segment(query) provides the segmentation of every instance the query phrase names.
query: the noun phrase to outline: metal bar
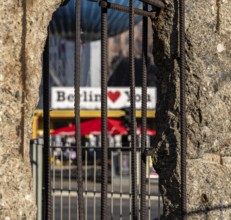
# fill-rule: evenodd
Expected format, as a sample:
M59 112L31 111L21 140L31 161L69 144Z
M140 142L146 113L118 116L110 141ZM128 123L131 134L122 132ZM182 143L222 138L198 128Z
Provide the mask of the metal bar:
M61 220L63 219L63 151L61 151L61 164L60 173L61 171L60 178L60 186L62 190L61 192L60 199L60 216Z
M94 213L94 220L96 220L96 151L94 148L94 169L93 167L94 171L94 175L93 173L94 177L93 176L94 180L92 181L94 181L93 185L94 197L94 211L93 209Z
M21 39L22 45L20 53L21 69L21 82L22 90L21 109L21 117L20 128L21 130L20 135L21 141L19 149L19 153L22 157L24 160L24 154L25 134L25 113L26 115L25 108L26 91L27 67L26 51L27 31L27 0L23 0L22 3L23 12L22 21L22 32Z
M56 185L56 181L55 177L56 175L56 171L55 173L56 169L55 167L56 165L55 157L54 155L53 169L53 173L52 171L53 176L52 181L52 191L54 192ZM53 217L52 215L53 219L54 220L55 220L55 216L56 218L55 213L55 197L53 193Z
M76 132L75 136L76 142L76 149L77 169L77 175L78 195L78 208L79 220L84 220L84 211L83 192L83 186L82 165L82 153L81 144L80 123L80 73L80 67L81 63L80 58L80 43L81 39L80 37L81 31L80 26L80 22L81 16L80 18L81 12L81 0L76 0L75 10L76 14L76 22L75 43L75 78L74 82L75 90L75 116Z
M129 220L132 220L132 187L131 172L132 172L131 169L131 152L129 152Z
M118 198L120 194L121 195L125 197L123 198L127 198L131 197L131 192L123 192L122 194L118 191L114 191L114 197L115 195L119 195L116 197ZM77 190L78 189L74 190L69 191L69 189L68 188L64 188L62 189L57 187L54 191L70 193L69 192L75 192L76 194ZM94 193L94 190L93 190L87 189L89 190L85 190L84 193L87 193L93 197ZM151 193L150 191L150 199L154 197L158 197L158 193ZM97 190L96 189L95 194L97 194L97 196L95 197L100 196L101 190Z
M143 2L151 5L162 9L166 6L165 5L162 1L158 0L140 0Z
M119 151L120 153L119 157L120 155L120 220L122 220L123 210L123 205L122 207L123 203L123 199L122 196L123 192L122 183L122 151L121 150Z
M42 220L42 188L43 172L43 146L41 145L37 145L38 151L38 166L37 164L38 168L38 202L37 206L38 218L37 220Z
M114 203L113 205L114 201L114 169L113 171L114 167L114 151L112 151L111 154L111 219L114 219L113 214L114 216Z
M185 74L186 76L185 63L185 0L181 0L179 1L180 19L179 23L180 27L180 58L180 108L181 114L180 118L181 138L181 218L182 220L186 220L187 218L187 207L186 200L187 202L186 179L186 159L187 149L186 118L186 96L185 98L186 82L185 84L186 79Z
M38 186L39 182L38 175L38 145L34 143L33 144L33 162L35 157L36 164L33 164L33 175L35 175L34 181L35 179L36 183L35 181L34 186L36 186L36 188L34 190L36 191L35 196L36 194L36 204L38 207Z
M120 11L127 13L129 13L129 7L127 6L117 4L113 3L105 2L106 1L101 1L100 3L101 7L115 10ZM134 9L134 13L137 15L139 15L147 17L154 18L155 14L154 12L145 11L141 9L135 8Z
M129 0L129 65L130 85L130 89L131 105L130 109L131 115L131 124L130 128L131 140L131 145L132 149L131 154L131 175L132 181L131 185L132 189L132 216L133 220L137 220L138 216L137 211L138 211L137 198L137 162L136 147L137 149L136 142L136 115L135 88L135 72L134 51L134 0Z
M108 151L113 151L120 150L124 152L130 152L132 148L130 147L110 147L109 149L108 147ZM54 148L69 149L75 148L76 147L69 146L63 147L65 146L52 146L49 148ZM148 154L150 153L147 154L147 152L153 150L153 148L149 147L147 147L146 150L146 154L148 155L145 156L152 156ZM90 148L86 147L82 147L82 150L86 151ZM91 147L91 149L97 149L101 150L101 147ZM137 148L136 150L138 151L138 152L142 150L138 147Z
M69 153L68 164L68 187L70 191L69 190L68 203L68 219L71 220L71 201L70 192L72 187L71 176L71 158Z
M103 7L101 7L101 136L101 144L102 150L101 155L102 153L101 166L101 191L102 189L101 196L101 220L105 220L108 219L107 214L108 210L107 203L108 178L108 156L107 123L107 70L108 47L107 42L108 38L107 29L107 9ZM103 0L102 2L106 2L106 0L105 1Z
M44 114L43 121L44 125L43 123L44 129L43 127L44 133L44 185L45 189L44 202L44 216L46 220L51 220L51 191L50 170L50 114L49 109L50 95L49 91L50 87L49 66L49 27L48 29L48 34L45 45L45 49L43 55L43 116Z
M88 214L87 210L88 212L88 193L87 195L88 191L88 181L87 183L88 179L87 181L88 174L88 170L86 168L85 170L85 219L88 219L88 215L86 214ZM88 152L86 150L85 152L85 167L87 167L88 156Z
M141 213L141 200L140 187L138 187L137 191L138 189L138 196L137 200L138 204L138 219L140 219ZM138 164L139 164L139 163L138 162ZM139 184L138 183L138 185L139 185Z
M141 145L141 189L140 187L141 193L141 205L140 203L141 209L140 218L141 220L145 220L146 218L146 145L147 145L146 141L147 137L146 136L147 122L146 117L147 119L147 71L148 61L147 57L148 49L148 21L146 17L143 17L143 21L142 40L142 113L141 111L142 117ZM147 10L148 6L146 3L143 3L143 10Z
M150 195L151 197L150 184L150 173L148 170L148 214L149 218L148 219L150 220L151 218L151 200ZM150 159L150 155L148 158L148 167L149 169Z

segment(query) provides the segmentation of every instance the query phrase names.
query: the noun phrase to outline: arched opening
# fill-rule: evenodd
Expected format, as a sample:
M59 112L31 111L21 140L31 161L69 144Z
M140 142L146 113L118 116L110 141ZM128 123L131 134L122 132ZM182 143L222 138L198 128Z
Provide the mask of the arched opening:
M152 70L154 65L152 59L152 38L151 23L149 23L150 34L148 38L147 18L144 22L146 27L142 28L141 23L142 15L149 17L153 13L148 11L138 11L139 16L134 16L134 23L137 23L135 35L135 57L128 52L131 45L129 38L131 30L121 36L107 39L100 44L107 45L109 57L100 60L100 49L94 50L96 40L104 31L99 29L96 16L101 10L97 3L83 2L82 13L89 19L84 12L84 6L93 12L91 24L82 23L82 37L80 78L88 78L92 80L83 80L79 82L83 91L80 97L80 105L93 102L96 107L88 109L80 108L80 115L79 119L82 138L81 154L84 184L83 197L85 208L85 218L94 218L103 213L101 197L101 214L99 210L100 183L98 182L102 177L103 166L107 166L108 172L106 176L108 187L106 193L109 200L107 206L111 210L107 215L116 218L127 218L147 214L149 219L160 218L162 207L158 187L158 176L153 167L151 155L147 156L145 152L152 148L155 132L154 114L156 97L155 82ZM53 210L53 218L60 216L64 218L75 218L77 213L72 207L77 207L76 162L77 153L75 151L76 144L76 127L69 123L75 124L73 104L74 100L74 94L65 92L74 88L62 88L61 85L74 87L74 46L76 42L71 42L72 28L69 23L62 25L63 20L54 20L50 27L51 34L50 39L51 46L59 48L48 60L55 58L72 63L72 71L65 70L67 62L55 68L56 62L49 64L50 72L52 79L52 84L59 87L53 88L51 100L56 102L56 107L51 101L52 106L46 103L46 109L50 106L52 111L47 110L45 115L49 114L45 120L52 122L49 118L56 111L56 117L53 122L52 133L56 136L51 136L51 146L49 150L51 154L51 172L46 168L50 175L48 190L52 188L50 198ZM91 123L88 118L92 118L92 112L101 112L102 116L104 111L99 104L106 100L100 92L100 85L102 92L103 85L100 81L100 61L104 67L109 62L109 67L106 71L106 82L109 73L118 80L111 79L110 83L114 88L107 87L108 104L109 117L106 141L101 148L103 135L101 127L97 128L97 116ZM128 13L108 10L108 36L121 32L128 29L129 19ZM59 19L64 11L65 21L72 20L67 16L73 16L73 0L61 9L52 17ZM129 65L136 56L137 62L133 66L134 80L138 78L131 91L128 77L130 69ZM70 100L69 121L62 110L56 108L69 108L63 103ZM141 72L149 72L148 78L153 80L148 82L150 88L145 92L147 82L140 83L148 79L143 79ZM132 95L129 93L133 90L135 94L134 98L138 112L131 106L132 111L126 111L131 105ZM142 210L131 208L135 199L135 207L142 200ZM115 119L110 119L115 118L122 120L118 128L113 124L110 131L110 123L118 123ZM105 147L109 149L104 163L102 152ZM89 123L90 131L85 133L84 123ZM86 111L89 115L81 118L81 110ZM122 70L116 72L117 66L123 64ZM99 85L99 88L83 88L87 86ZM46 127L45 134L49 136L49 127ZM68 34L65 40L59 38L65 36L66 31ZM149 42L142 40L142 33ZM120 84L119 78L124 79L124 84ZM122 122L128 118L128 125ZM50 100L49 96L45 96L45 101ZM147 129L147 121L152 128ZM143 102L144 97L144 92L148 96ZM137 177L136 184L131 182ZM72 55L72 61L66 57ZM84 60L84 56L88 56L88 61ZM136 146L135 155L132 146ZM88 211L92 205L93 212ZM138 193L133 192L135 186ZM141 87L134 91L135 86ZM109 61L114 60L113 66ZM127 11L129 6L124 5ZM112 19L113 15L118 21ZM65 33L62 26L66 27ZM141 4L137 0L136 5ZM118 100L121 96L124 100ZM61 102L57 107L57 101ZM124 21L121 26L120 20ZM136 118L131 120L131 116ZM132 134L134 128L136 132ZM134 169L134 159L136 168Z

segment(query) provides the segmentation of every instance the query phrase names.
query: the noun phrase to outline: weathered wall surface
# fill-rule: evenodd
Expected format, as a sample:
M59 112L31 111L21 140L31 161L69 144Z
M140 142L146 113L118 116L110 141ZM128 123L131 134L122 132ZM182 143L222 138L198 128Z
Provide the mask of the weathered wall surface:
M26 14L22 6L25 1L7 0L3 0L0 6L0 25L1 29L0 34L0 219L16 220L21 219L35 219L36 208L34 203L30 165L29 158L29 139L31 136L31 128L33 112L36 106L38 99L38 89L41 78L41 59L45 40L47 33L47 27L52 14L59 5L60 0L51 0L47 1L39 0L27 0L27 9ZM25 30L23 23L27 24ZM26 38L23 36L26 32Z
M186 0L186 7L187 91L188 149L188 186L188 208L190 219L231 219L231 192L230 188L231 170L231 124L230 120L231 110L231 14L231 0L222 0L192 1ZM58 0L27 0L26 30L22 27L24 12L22 6L22 1L10 0L3 0L0 7L0 124L0 219L34 219L35 213L35 207L32 194L31 175L29 160L29 152L28 143L30 136L32 117L38 98L38 88L41 77L41 57L46 36L46 28L53 12L58 6ZM179 155L180 151L179 116L179 84L178 23L179 18L177 9L178 5L176 0L166 0L166 9L159 14L153 23L155 32L154 37L154 51L155 61L160 70L158 77L161 87L157 112L158 128L158 137L157 151L154 157L155 161L155 166L160 175L161 190L164 200L164 214L163 219L179 219L179 211L180 191L179 186L180 178L179 170L180 160ZM26 38L22 37L26 32ZM23 56L25 50L25 60Z
M198 0L192 1L186 0L186 53L187 87L186 91L187 101L187 141L188 145L187 154L187 192L189 219L219 219L226 220L231 219L231 189L230 185L231 175L231 13L231 0L212 0L202 1ZM159 68L158 78L160 85L159 101L157 107L157 121L158 125L156 153L154 156L155 166L160 175L161 192L164 200L164 212L163 219L179 219L180 207L180 144L179 121L179 64L178 41L178 28L179 17L177 0L166 0L166 9L158 14L153 22L154 32L154 52L155 62Z

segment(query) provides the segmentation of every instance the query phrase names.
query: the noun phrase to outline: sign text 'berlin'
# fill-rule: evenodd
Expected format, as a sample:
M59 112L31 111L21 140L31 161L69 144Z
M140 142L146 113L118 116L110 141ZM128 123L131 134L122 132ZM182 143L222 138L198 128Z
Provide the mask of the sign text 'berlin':
M52 94L51 98L52 98L51 104L52 109L74 109L74 87L52 87ZM127 87L108 87L108 109L118 109L125 108L130 106L130 89ZM100 88L92 87L80 87L80 105L81 109L101 109L101 92ZM156 101L156 88L152 87L147 89L147 105L148 109L155 109ZM136 103L136 108L141 110L142 95L140 86L136 90L136 97L135 95Z

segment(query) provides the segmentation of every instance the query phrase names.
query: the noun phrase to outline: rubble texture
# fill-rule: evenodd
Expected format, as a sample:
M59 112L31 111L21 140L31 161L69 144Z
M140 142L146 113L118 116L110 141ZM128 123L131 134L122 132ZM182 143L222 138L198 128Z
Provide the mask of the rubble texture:
M47 27L52 14L59 5L61 0L51 0L47 1L41 0L29 0L25 1L7 0L2 0L0 8L0 24L1 28L0 37L0 128L0 219L9 219L11 220L26 219L30 220L35 218L36 209L33 196L32 182L32 178L29 157L29 140L31 136L31 127L33 114L38 100L38 90L41 78L41 62L42 54L47 33ZM23 10L23 2L27 2L27 11ZM26 28L23 28L23 24L26 24Z
M230 185L231 175L231 37L231 1L225 0L190 1L186 0L186 67L187 81L186 86L187 108L187 197L188 219L206 219L227 220L231 219L231 189ZM158 13L153 21L154 35L154 59L159 69L158 78L160 86L157 107L157 144L154 159L154 165L160 176L160 184L164 205L164 213L162 218L171 220L180 219L180 161L179 90L179 54L178 43L179 17L177 0L165 0L166 8Z

